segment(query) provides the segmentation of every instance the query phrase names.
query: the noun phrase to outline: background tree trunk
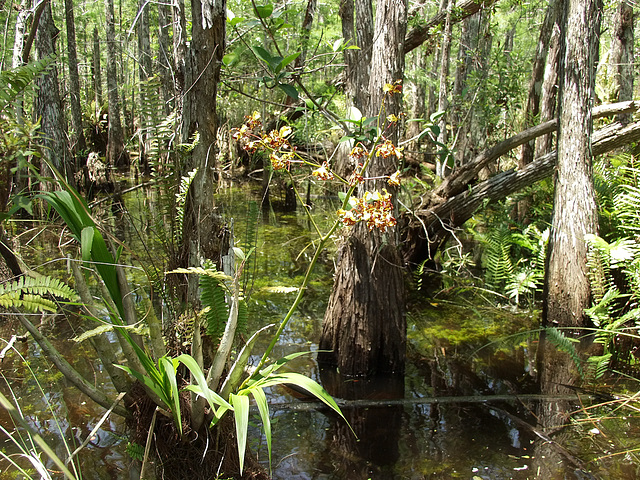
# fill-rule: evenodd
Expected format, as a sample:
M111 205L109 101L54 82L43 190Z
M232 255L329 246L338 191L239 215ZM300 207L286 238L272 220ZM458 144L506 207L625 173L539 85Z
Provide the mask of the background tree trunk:
M365 375L374 373L403 371L405 362L406 320L404 316L404 290L401 259L397 247L397 234L395 229L382 233L376 230L369 232L363 223L355 225L341 247L335 279L324 321L320 349L333 351L319 357L322 362L336 365L343 375ZM368 117L377 115L383 96L383 85L402 78L404 70L403 40L405 35L406 15L406 4L402 1L387 0L377 3L376 29L377 34L373 43L368 91L370 99L365 112ZM373 177L392 174L398 167L395 157L374 157L366 175ZM386 115L400 113L401 95L385 96L385 110L380 119L382 128ZM383 180L366 181L359 191L387 188L393 194L398 193L386 185ZM397 143L397 136L389 138Z
M634 17L633 8L629 0L620 0L615 15L612 35L611 50L609 61L609 74L612 80L614 94L610 101L624 101L633 99L634 71ZM616 119L624 123L630 121L631 115L624 114Z
M128 169L130 161L128 154L125 150L124 143L124 134L121 119L117 73L117 59L118 45L116 40L114 7L113 0L105 0L106 22L107 64L108 120L107 163L119 169Z
M101 110L103 101L102 86L101 58L100 53L100 41L97 27L94 28L93 37L93 60L91 65L93 85L96 105L96 116L97 118Z
M602 11L602 6L598 0L567 0L564 7L563 40L560 68L558 139L558 156L555 181L554 206L551 233L549 242L545 284L545 301L543 311L543 322L547 325L570 326L582 326L585 307L589 306L590 292L586 263L587 251L584 235L598 233L597 210L592 174L591 136L593 127L591 109L594 101L595 69Z
M82 112L80 100L80 87L76 44L75 21L73 11L73 0L65 0L65 13L67 36L68 62L69 72L69 101L71 112L71 118L74 131L74 147L72 150L76 152L77 163L76 170L81 168L80 154L86 154L86 142L84 134L82 118Z

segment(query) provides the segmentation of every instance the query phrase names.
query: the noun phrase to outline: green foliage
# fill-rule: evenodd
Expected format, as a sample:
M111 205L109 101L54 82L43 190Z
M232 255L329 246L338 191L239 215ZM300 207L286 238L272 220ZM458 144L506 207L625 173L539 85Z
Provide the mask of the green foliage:
M21 66L0 72L0 112L3 116L6 115L12 116L6 110L15 108L16 104L26 92L29 87L33 87L33 83L36 78L46 73L53 65L55 61L55 57L49 56L42 59L30 62Z
M144 457L144 446L137 443L128 442L125 448L128 455L133 459L141 462Z
M576 340L571 339L564 335L562 331L556 328L545 328L546 339L560 351L567 353L571 358L579 373L580 377L584 379L584 373L581 361L576 349L575 344Z
M228 291L227 287L223 280L209 275L200 275L199 279L200 293L200 299L204 308L204 313L206 320L206 329L207 335L211 336L217 343L223 334L229 314L229 308L226 301L225 296Z
M57 311L58 306L54 300L45 297L52 296L71 301L77 301L77 295L72 289L55 278L44 276L35 277L35 278L22 276L16 280L9 281L4 284L0 284L0 306L7 308L14 308L23 309L30 312L42 312L44 311L53 312Z

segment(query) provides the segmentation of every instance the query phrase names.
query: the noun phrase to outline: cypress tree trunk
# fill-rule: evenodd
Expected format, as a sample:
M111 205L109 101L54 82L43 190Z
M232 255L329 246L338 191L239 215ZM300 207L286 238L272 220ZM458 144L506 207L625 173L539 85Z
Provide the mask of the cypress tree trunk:
M404 291L401 259L398 252L395 229L382 233L378 230L368 231L365 225L359 223L353 227L341 246L335 279L324 321L320 349L332 351L318 356L321 362L337 366L343 375L364 375L382 372L401 372L404 368L405 359L406 321L404 315ZM404 66L403 42L406 25L406 4L401 1L388 0L377 3L376 34L372 50L370 75L367 79L359 78L360 83L368 82L369 101L365 105L367 117L377 115L381 104L384 85L403 78ZM367 175L373 177L392 174L397 168L397 159L392 156L386 158L374 156ZM400 113L401 95L385 97L385 115ZM396 191L381 180L370 180L360 187L360 196L365 189L371 190L386 188L394 195ZM397 137L390 136L390 140L397 142Z
M543 311L543 320L546 325L582 327L585 308L589 305L590 289L587 273L587 247L584 238L586 234L596 234L598 230L596 201L592 175L591 137L593 124L591 110L594 101L595 77L595 62L597 55L602 7L598 0L567 0L564 8L563 35L563 44L560 67L558 139L558 149L552 228L549 242L545 286L545 301Z
M65 138L66 127L64 121L58 83L57 66L54 65L48 72L37 80L38 90L36 101L36 115L41 121L40 133L43 146L43 157L69 180L73 182L73 176L75 172L70 161L70 157ZM55 40L60 31L54 25L50 2L46 1L39 22L35 43L38 58L42 59L51 55L55 55ZM43 162L42 173L46 176L52 176ZM43 190L51 190L51 185L42 185Z
M93 37L93 57L91 67L93 84L96 106L96 117L100 112L103 101L102 84L102 80L100 48L100 41L97 27L94 28Z

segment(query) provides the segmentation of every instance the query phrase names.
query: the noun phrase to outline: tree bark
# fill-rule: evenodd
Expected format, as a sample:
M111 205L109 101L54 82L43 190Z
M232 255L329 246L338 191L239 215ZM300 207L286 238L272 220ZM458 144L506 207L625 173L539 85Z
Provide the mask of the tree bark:
M70 162L70 154L67 147L65 135L66 130L59 91L57 68L55 64L48 72L37 80L38 90L36 101L36 114L41 122L40 132L43 146L43 158L64 175L66 179L73 181L74 170ZM41 59L56 54L55 47L55 41L59 33L59 29L54 25L50 2L46 1L40 20L35 42L38 58ZM53 176L43 162L41 172L46 176ZM44 190L50 190L52 186L43 186Z
M320 349L332 351L318 356L321 362L337 366L343 375L363 375L386 372L403 372L405 362L406 322L404 315L404 291L401 258L397 246L397 233L395 229L384 233L368 230L361 222L353 228L341 247L335 279L324 321ZM406 3L396 0L388 0L377 3L376 24L376 35L372 48L370 75L368 82L369 99L365 112L369 116L377 115L383 98L383 85L402 79L404 68L403 42L406 25ZM373 177L392 174L398 167L393 157L374 157L366 175ZM401 108L401 95L384 96L385 110L379 119L383 128L386 115L399 113ZM396 190L382 184L382 180L369 180L361 187L359 191L387 188L394 195ZM397 137L390 136L391 141L397 141Z
M584 309L590 301L590 288L587 273L587 246L584 238L586 234L597 234L598 230L596 197L592 174L591 132L593 127L591 110L595 95L595 62L597 55L602 7L598 0L566 0L564 7L564 31L560 67L558 139L558 157L555 180L554 208L548 250L545 284L545 300L543 308L543 321L544 325L571 326L583 326Z
M96 106L96 118L100 113L103 101L102 86L101 58L100 51L100 41L97 27L94 28L93 37L93 57L91 67L93 84Z
M200 140L191 152L186 171L197 169L197 173L192 182L185 208L183 232L183 262L190 266L200 266L207 259L219 264L222 255L226 254L225 244L229 243L224 224L216 209L214 197L216 181L216 161L217 149L216 142L218 125L216 97L225 45L226 7L226 0L192 0L192 29L191 54L186 62L185 83L188 87L185 91L183 99L183 137L191 138L197 131ZM189 287L188 296L189 301L197 301L197 282L192 282Z
M82 118L82 111L80 101L80 87L76 44L75 21L73 11L73 0L65 0L65 13L67 36L68 64L69 70L69 100L71 112L71 118L75 136L75 150L77 159L76 170L81 169L79 154L86 154L86 142L84 134Z
M449 90L448 86L450 67L450 55L452 39L452 12L455 4L455 0L444 0L441 4L441 9L446 7L446 12L440 57L439 93L438 104L438 112L446 112L449 105ZM448 140L447 129L447 114L441 116L438 125L440 130L437 139L438 143L442 145L447 145ZM439 156L436 160L436 176L439 178L444 178L448 157L443 158Z
M613 85L613 97L610 101L620 101L631 100L633 96L634 74L633 70L634 58L634 19L633 6L629 0L620 0L615 13L613 32L611 44L611 50L609 62L609 76L611 77ZM622 122L628 122L631 118L626 114L616 119Z
M150 39L149 3L145 0L139 0L138 9L139 7L137 28L138 34L138 62L139 86L138 90L139 98L139 108L138 112L139 120L138 124L139 156L138 163L142 171L146 174L150 174L149 160L147 157L150 145L148 139L151 126L151 122L150 113L152 110L149 103L156 103L147 97L148 90L146 83L153 74L152 69L152 57Z
M106 22L107 64L107 75L108 113L108 130L107 163L119 169L128 169L130 161L128 154L125 149L124 144L124 135L121 118L117 74L117 60L118 50L116 40L114 5L113 0L105 0Z
M163 112L165 116L169 115L172 109L173 87L171 76L172 55L171 55L169 34L168 32L170 24L170 5L159 1L158 6L158 38L157 69L161 78L162 92L162 96L164 101Z
M530 79L527 100L524 113L524 127L527 128L535 124L538 120L538 116L540 112L540 102L548 51L551 40L553 28L559 12L560 0L550 0L540 32ZM533 160L535 152L535 142L528 142L523 145L518 161L518 165L521 169Z
M405 38L404 45L404 53L406 54L426 42L429 42L427 53L433 48L433 32L437 26L444 25L446 18L446 11L440 9L438 13L429 19L423 24L415 27L408 32ZM463 0L458 4L450 20L454 23L458 22L474 14L480 10L489 7L499 0Z

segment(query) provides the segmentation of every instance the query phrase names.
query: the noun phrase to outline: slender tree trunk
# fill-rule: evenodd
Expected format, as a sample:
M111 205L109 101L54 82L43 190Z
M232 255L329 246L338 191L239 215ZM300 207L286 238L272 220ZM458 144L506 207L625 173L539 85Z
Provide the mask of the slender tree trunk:
M633 99L634 71L634 19L633 6L629 0L621 0L616 10L612 35L610 59L609 60L609 75L613 82L614 95L611 101L624 101ZM622 122L628 122L632 118L628 115L623 115L617 119Z
M450 55L452 39L452 24L451 17L453 8L455 4L455 0L443 0L442 7L446 9L446 16L443 33L440 60L439 95L438 106L438 111L442 112L446 112L449 106L449 89ZM442 145L446 145L448 141L447 128L447 115L442 115L438 124L440 131L436 140ZM438 157L436 161L436 176L440 178L444 178L447 161L447 158Z
M171 13L169 5L160 1L158 4L158 52L157 69L161 79L162 91L162 95L164 102L163 113L166 117L171 112L172 106L173 91L172 72L172 57L170 48L169 30Z
M564 5L563 24L564 29L560 68L558 139L558 157L555 181L554 209L549 243L545 284L545 301L543 311L543 320L546 325L571 326L583 326L584 309L589 305L590 290L586 264L587 258L586 234L596 234L598 230L596 201L592 175L591 135L593 127L591 109L594 101L595 69L602 11L602 4L597 0L567 0Z
M560 48L562 13L562 0L555 0L554 18L549 46L542 87L539 121L544 122L556 117L556 108L558 92L558 75ZM534 157L537 158L553 150L553 146L554 134L549 133L537 139L535 145L535 153Z
M362 80L369 78L371 62L371 51L374 34L373 10L371 0L346 0L342 0L340 4L340 13L342 24L343 39L358 46L360 50L345 50L347 85L346 91L349 102L359 110L363 111L367 102L368 94L368 85Z
M102 84L102 80L100 46L100 41L97 27L93 30L93 57L91 67L96 106L96 117L98 116L101 110L103 101Z
M523 128L527 128L539 121L538 116L540 112L540 102L545 70L553 29L557 19L560 5L560 0L551 0L547 9L540 32L530 80L527 103L525 107ZM518 163L519 168L522 168L533 160L535 151L535 142L527 142L522 147Z
M73 11L73 0L65 0L65 12L67 35L68 58L69 74L69 101L71 109L71 118L75 136L75 149L77 161L76 171L81 167L79 155L86 153L86 143L83 126L82 117L82 111L80 101L80 87L76 46L75 21Z
M36 101L36 114L41 122L40 132L43 145L43 158L64 175L66 179L73 182L74 169L71 164L71 158L67 147L65 135L66 130L59 91L57 71L55 64L48 72L37 80L38 90ZM42 59L55 54L55 40L60 32L54 24L50 3L47 1L41 15L35 42L38 58ZM46 176L52 176L47 167L43 164L41 172ZM42 185L43 190L50 190L52 186Z
M336 365L343 375L365 375L377 372L401 372L404 368L405 359L406 321L404 315L404 292L401 260L397 248L396 231L392 230L382 233L376 230L369 232L364 224L354 226L341 248L334 284L325 316L320 348L333 352L319 356L322 362ZM377 3L376 25L371 60L370 75L367 79L369 96L365 112L367 116L377 115L381 104L384 85L402 79L404 68L403 42L406 25L406 4L402 1L388 0ZM391 156L387 158L375 156L366 175L373 177L388 175L397 169L397 159ZM386 115L401 112L401 95L385 96L385 110L382 120ZM388 188L393 195L396 191L378 180L369 180L361 187L360 196L366 188L370 190ZM390 135L389 140L397 141L397 136Z
M113 0L105 0L106 20L107 66L107 82L108 104L108 133L107 160L108 164L119 169L125 169L129 167L129 157L124 146L124 134L121 119L117 73L117 60L118 52L116 40L114 6Z
M138 124L139 154L138 163L142 171L146 174L150 174L149 160L147 157L150 146L148 140L151 120L150 115L152 109L150 104L156 101L146 96L148 89L146 83L152 75L152 57L150 39L149 9L150 7L146 0L139 0L139 13L137 26L138 32L138 67L140 84L138 89L139 101L139 108L138 113L139 119Z

